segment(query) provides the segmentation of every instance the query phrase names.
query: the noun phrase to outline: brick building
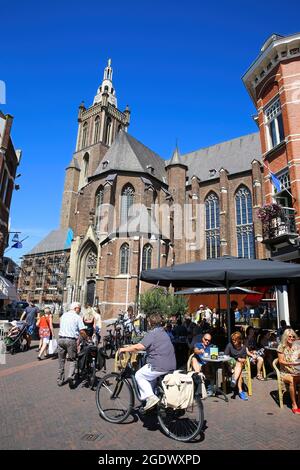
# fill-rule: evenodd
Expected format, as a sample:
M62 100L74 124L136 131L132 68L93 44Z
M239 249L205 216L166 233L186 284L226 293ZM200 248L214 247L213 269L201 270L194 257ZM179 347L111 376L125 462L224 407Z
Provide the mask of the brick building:
M0 110L0 275L6 273L3 264L3 257L4 251L8 243L9 227L9 220L10 208L13 190L15 187L14 180L15 182L16 172L17 168L20 162L21 154L21 150L15 150L11 137L11 130L13 121L13 117L8 114L4 115ZM7 295L2 293L0 287L0 308L6 298L7 300ZM4 284L6 281L4 278Z
M262 155L265 200L266 204L278 204L272 216L263 221L263 242L270 252L271 258L287 261L300 262L300 239L299 235L300 221L300 33L285 37L274 33L264 44L259 55L244 75L243 80L257 110L257 122L259 127ZM300 301L300 295L295 288L290 288L290 314L291 320L296 320L297 314L296 307ZM283 295L285 305L284 311L288 311L287 296ZM271 171L274 178L270 178ZM287 291L283 288L283 294Z
M33 299L39 303L50 303L60 295L66 303L74 300L100 304L105 318L115 315L130 303L134 303L147 286L139 281L139 272L144 269L230 254L245 257L265 257L266 251L262 242L262 227L255 210L263 204L263 173L259 133L254 133L183 155L176 148L171 158L166 161L127 132L130 121L130 112L127 106L124 112L118 111L116 94L112 81L112 69L110 60L104 71L104 77L91 106L86 109L83 103L79 106L78 121L78 132L75 152L66 172L60 226L24 257L20 282L23 300ZM63 291L56 292L51 296L49 289L50 278L53 273L50 260L63 255L65 270ZM70 249L64 245L68 233L73 233Z

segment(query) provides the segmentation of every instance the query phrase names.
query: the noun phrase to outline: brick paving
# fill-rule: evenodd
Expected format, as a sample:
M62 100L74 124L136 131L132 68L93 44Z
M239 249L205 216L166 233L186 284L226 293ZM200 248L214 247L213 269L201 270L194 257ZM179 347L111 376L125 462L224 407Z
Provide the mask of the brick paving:
M300 415L293 415L290 409L286 406L281 410L271 397L270 392L276 389L276 380L270 380L266 382L253 381L253 395L248 402L241 401L238 397L234 400L229 397L229 403L225 403L223 399L211 398L204 400L205 422L205 429L198 441L191 443L181 443L174 441L162 434L154 417L148 417L144 424L136 413L124 424L111 424L104 421L98 415L95 400L95 392L79 385L76 389L70 390L67 385L59 388L56 384L57 369L58 365L57 360L49 359L39 362L36 358L37 342L33 342L33 347L30 351L7 356L7 365L0 365L0 449L80 449L103 450L117 449L170 450L219 450L253 449L262 450L266 449L287 450L300 448Z

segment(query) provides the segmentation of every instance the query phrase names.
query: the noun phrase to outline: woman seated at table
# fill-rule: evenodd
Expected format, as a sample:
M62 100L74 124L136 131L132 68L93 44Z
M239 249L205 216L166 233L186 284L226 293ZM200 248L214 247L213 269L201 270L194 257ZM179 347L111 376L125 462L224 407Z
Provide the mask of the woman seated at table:
M231 334L231 342L226 345L225 351L225 355L229 355L231 358L228 364L231 369L230 371L232 375L231 380L231 386L234 390L237 386L239 397L243 400L248 400L247 393L242 390L242 384L243 380L242 375L242 371L245 365L247 353L246 347L242 341L242 336L240 332L235 332Z
M195 343L194 348L194 356L192 359L192 368L195 372L199 373L201 372L205 374L209 379L209 384L207 388L207 395L210 396L213 394L213 384L211 379L213 375L210 365L205 360L205 353L209 356L210 352L211 336L209 333L205 333L202 338L201 342Z
M278 360L280 368L280 374L283 382L289 385L289 391L292 403L292 412L295 414L300 414L300 392L298 392L298 400L296 400L297 396L296 390L297 386L300 382L300 352L299 345L294 343L297 338L298 339L296 334L294 330L290 329L286 329L282 335L281 340L277 350L278 354Z
M252 326L248 326L246 330L246 338L244 342L244 343L246 347L247 355L248 355L250 359L250 363L256 365L257 367L257 373L256 378L259 380L264 380L263 376L262 375L262 370L264 362L264 349L262 348L258 348L255 336L255 331L253 327Z

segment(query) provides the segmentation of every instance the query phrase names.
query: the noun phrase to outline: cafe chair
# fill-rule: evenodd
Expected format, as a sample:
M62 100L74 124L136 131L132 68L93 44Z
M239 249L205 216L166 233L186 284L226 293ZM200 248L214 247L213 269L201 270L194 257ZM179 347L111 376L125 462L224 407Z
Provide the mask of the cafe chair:
M187 372L191 372L193 370L192 367L192 360L194 356L194 353L192 353L189 357L187 363L187 367L186 365Z
M278 392L279 407L282 408L283 408L283 395L287 390L288 392L288 384L285 384L282 379L281 377L279 368L277 367L278 365L278 358L275 358L273 362L273 367L276 373L277 378Z
M129 353L127 352L120 355L119 354L117 350L115 354L114 367L114 372L119 372L123 370L126 366L131 354L131 364L135 367L133 368L137 368L138 360L138 354L136 353ZM126 347L126 345L123 346Z
M251 369L251 365L248 357L247 356L246 360L245 365L242 371L242 375L244 382L245 383L247 387L247 391L249 396L252 396L252 386ZM229 377L228 372L228 370L225 364L224 364L222 368L222 388L224 393L226 393L227 387L227 382L231 375Z

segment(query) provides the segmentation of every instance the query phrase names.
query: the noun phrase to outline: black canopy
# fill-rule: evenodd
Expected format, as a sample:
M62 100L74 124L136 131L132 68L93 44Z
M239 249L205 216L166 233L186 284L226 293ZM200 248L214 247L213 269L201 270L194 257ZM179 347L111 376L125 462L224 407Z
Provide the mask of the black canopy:
M169 267L157 269L145 270L141 272L141 280L146 282L163 286L186 287L191 287L220 286L226 288L227 298L227 323L228 339L230 339L231 328L230 321L230 288L239 286L252 285L284 285L290 282L300 282L300 265L277 261L267 260L245 259L226 256L224 257L197 262L184 264L180 264Z
M278 261L267 260L245 259L226 256L224 257L191 263L174 265L174 266L157 269L145 270L141 272L141 280L146 282L163 286L185 287L207 287L207 285L229 287L233 286L258 285L284 285L290 282L295 282L300 281L300 265Z

